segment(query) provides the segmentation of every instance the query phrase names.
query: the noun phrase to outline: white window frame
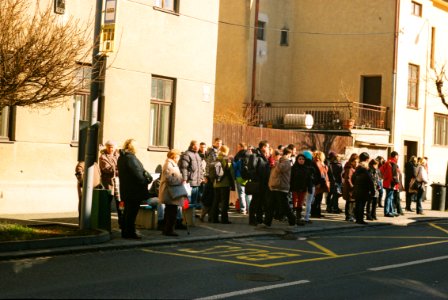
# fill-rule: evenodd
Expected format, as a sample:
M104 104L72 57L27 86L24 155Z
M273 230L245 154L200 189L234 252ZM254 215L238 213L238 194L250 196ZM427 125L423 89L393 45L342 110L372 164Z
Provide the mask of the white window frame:
M170 78L158 76L153 76L151 83L150 119L149 138L149 143L148 150L155 150L159 149L164 150L168 150L172 145L171 135L172 136L171 131L173 127L173 116L175 93L175 87L176 81L174 78Z
M448 147L448 115L440 114L434 114L434 139L433 144L436 146Z

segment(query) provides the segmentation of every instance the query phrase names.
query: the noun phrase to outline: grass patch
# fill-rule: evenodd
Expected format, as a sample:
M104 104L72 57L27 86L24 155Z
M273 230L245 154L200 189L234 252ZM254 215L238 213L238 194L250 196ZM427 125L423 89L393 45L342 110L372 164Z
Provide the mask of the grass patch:
M56 224L34 225L23 225L11 223L0 223L0 241L18 241L31 240L51 238L59 237L76 236L80 236L96 234L99 232L95 230L81 230L76 227L67 226Z

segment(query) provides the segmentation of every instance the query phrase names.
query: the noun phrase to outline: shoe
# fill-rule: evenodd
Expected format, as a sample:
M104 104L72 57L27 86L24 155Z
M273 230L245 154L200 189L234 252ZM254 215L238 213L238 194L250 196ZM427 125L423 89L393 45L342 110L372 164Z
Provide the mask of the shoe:
M367 217L367 220L372 221L374 220L373 217Z
M374 220L378 220L376 216L373 216L372 219Z
M413 210L409 208L410 209L406 208L405 211L410 212L414 212L414 210Z
M377 206L382 208L384 206L380 204Z
M300 226L304 226L305 224L305 222L301 220L299 221L298 222L297 220L296 225Z
M312 224L312 221L310 220L305 220L304 222L307 224Z
M136 233L133 234L128 235L126 234L122 234L122 238L127 239L134 239L139 240L143 238L141 236L136 234Z
M402 216L405 214L402 212L400 213L398 214Z
M354 217L350 217L349 220L349 222L356 222L356 219Z
M249 225L253 226L257 226L259 224L256 222L249 222Z
M386 214L385 217L394 217L394 215L392 214Z
M356 221L357 224L361 224L364 225L369 224L367 222L363 221Z
M176 236L174 237L180 236L175 232L171 232L165 233L164 231L163 235L168 236Z
M422 212L417 212L418 215L424 215L424 213Z

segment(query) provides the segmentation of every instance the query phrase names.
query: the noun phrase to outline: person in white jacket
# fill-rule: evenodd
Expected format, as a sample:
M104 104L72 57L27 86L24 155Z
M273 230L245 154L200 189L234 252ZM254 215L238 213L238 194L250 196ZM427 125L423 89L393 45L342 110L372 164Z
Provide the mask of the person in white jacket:
M420 182L420 186L417 192L416 213L419 214L423 215L422 201L423 199L424 192L426 189L426 184L427 186L429 180L427 171L425 167L426 163L426 159L424 158L419 158L418 163L416 181Z

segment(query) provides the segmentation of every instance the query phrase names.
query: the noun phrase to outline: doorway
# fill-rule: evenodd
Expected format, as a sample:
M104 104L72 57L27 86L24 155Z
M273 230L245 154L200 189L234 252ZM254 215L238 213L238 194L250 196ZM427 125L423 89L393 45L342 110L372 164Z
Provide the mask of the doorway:
M418 157L418 142L405 140L404 143L403 163L406 164L410 158L410 157L414 155L414 156Z

